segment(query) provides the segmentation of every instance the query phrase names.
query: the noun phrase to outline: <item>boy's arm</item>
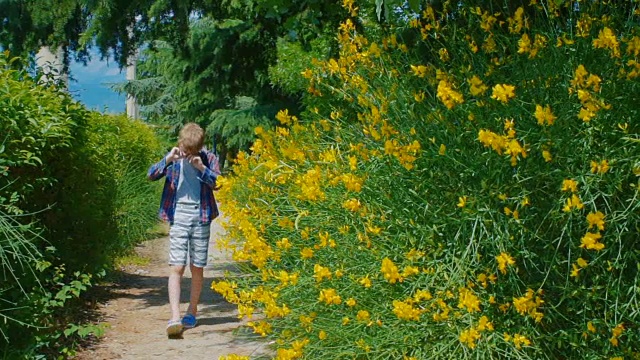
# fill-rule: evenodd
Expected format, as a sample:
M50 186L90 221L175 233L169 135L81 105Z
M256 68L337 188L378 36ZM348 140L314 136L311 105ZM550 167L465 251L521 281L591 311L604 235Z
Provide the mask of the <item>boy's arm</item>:
M155 164L150 167L147 174L148 179L154 181L159 179L166 175L166 171L168 166L179 159L183 156L179 148L174 146L163 158L162 160Z
M209 166L204 168L200 176L200 181L204 182L213 188L215 188L217 178L220 174L219 163L217 156L213 152L207 151L206 154Z
M167 160L167 156L165 156L158 162L150 167L147 173L147 175L148 179L154 181L159 179L166 175L166 170L168 165Z

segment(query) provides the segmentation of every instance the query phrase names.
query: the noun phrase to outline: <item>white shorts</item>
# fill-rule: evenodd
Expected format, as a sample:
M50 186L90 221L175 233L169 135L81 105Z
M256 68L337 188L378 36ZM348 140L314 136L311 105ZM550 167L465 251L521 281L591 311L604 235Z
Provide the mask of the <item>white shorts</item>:
M170 227L169 236L170 240L169 265L180 265L185 266L187 263L187 255L189 255L190 263L197 267L205 267L207 264L210 233L210 223L202 224L200 220L200 210L199 205L176 204L176 208L174 216L174 220Z

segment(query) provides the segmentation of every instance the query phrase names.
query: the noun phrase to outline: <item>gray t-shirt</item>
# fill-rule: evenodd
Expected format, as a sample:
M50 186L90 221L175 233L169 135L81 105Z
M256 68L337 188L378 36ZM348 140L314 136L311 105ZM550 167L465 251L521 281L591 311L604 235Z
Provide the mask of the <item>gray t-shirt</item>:
M200 171L185 159L180 159L180 172L176 196L176 203L193 204L200 204L200 199L201 183L198 177L200 176Z

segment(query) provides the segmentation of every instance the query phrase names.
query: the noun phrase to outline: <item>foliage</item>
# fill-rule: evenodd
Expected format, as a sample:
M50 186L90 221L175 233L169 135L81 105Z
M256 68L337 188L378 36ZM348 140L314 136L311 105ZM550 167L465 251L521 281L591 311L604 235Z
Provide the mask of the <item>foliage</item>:
M149 164L156 160L161 152L160 146L152 130L142 122L129 120L126 116L115 116L89 112L75 104L82 112L84 126L75 128L71 146L63 151L57 152L51 160L45 162L51 184L37 189L21 207L32 212L48 209L38 218L47 231L44 235L56 248L58 253L70 270L96 271L102 268L118 255L130 248L131 244L143 239L142 234L157 221L154 214L157 209L158 185L146 181L145 173ZM37 179L41 174L40 168L33 168L31 175Z
M226 159L235 157L239 151L248 151L255 138L253 129L259 126L269 128L273 126L273 119L280 107L275 104L271 105L258 105L253 98L246 97L238 97L235 102L234 109L219 109L214 111L211 115L210 123L206 129L208 134L212 134L217 144L223 141L218 147L220 149L221 167L223 167Z
M85 61L88 55L85 48L80 42L80 36L83 30L87 26L88 14L81 0L10 0L0 2L0 44L2 48L27 59L29 54L44 44L55 47L62 46L68 53L75 53L76 60ZM65 64L69 63L66 58Z
M637 119L640 44L637 1L622 8L610 3L538 1L506 8L512 3L463 1L397 14L406 24L388 29L374 29L375 24L364 22L369 35L359 33L350 19L339 26L340 56L310 66L307 109L299 119L282 110L276 117L282 125L271 131L257 127L251 154L239 153L233 176L224 180L219 196L229 217L228 236L222 243L242 265L247 275L214 282L211 287L237 306L253 331L276 341L276 359L402 359L501 358L536 359L631 359L640 357L637 298L640 288L638 263L640 250L635 239L639 222L640 130Z
M251 129L259 124L266 126L270 123L265 117L272 119L279 108L291 104L287 97L272 90L266 75L267 59L254 55L265 52L264 46L270 41L264 38L265 34L247 22L239 20L217 22L210 18L193 20L188 41L188 55L181 54L166 42L156 41L153 46L142 53L139 79L117 87L117 91L133 93L142 105L142 113L148 122L159 125L168 130L169 135L174 135L181 124L193 121L208 129L224 157L227 153L234 154L240 149L246 150L254 138ZM244 99L251 99L251 105L243 104Z
M130 120L123 116L110 116L88 111L64 92L53 86L38 85L23 71L14 70L17 60L0 56L0 177L0 318L3 324L0 330L0 347L14 356L46 354L45 358L62 353L69 355L77 338L101 331L99 327L79 325L76 312L81 296L115 256L124 253L147 235L146 231L157 222L156 214L160 188L146 179L145 170L161 153L160 145L153 131L144 123Z
M330 54L330 47L325 38L319 38L311 42L309 51L304 50L302 44L285 40L284 38L280 38L277 43L277 63L269 67L269 77L272 83L282 89L289 94L293 96L302 96L307 89L308 81L301 75L315 59L323 60L328 58Z

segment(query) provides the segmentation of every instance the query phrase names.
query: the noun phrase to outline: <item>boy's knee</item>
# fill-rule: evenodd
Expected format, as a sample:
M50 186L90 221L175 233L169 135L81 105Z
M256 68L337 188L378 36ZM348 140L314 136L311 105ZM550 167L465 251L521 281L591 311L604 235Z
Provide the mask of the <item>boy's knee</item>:
M200 267L193 264L192 265L191 263L190 268L191 273L202 274L204 269L203 267Z
M183 275L185 270L185 266L179 265L170 265L170 272L174 274L177 274L181 276Z

